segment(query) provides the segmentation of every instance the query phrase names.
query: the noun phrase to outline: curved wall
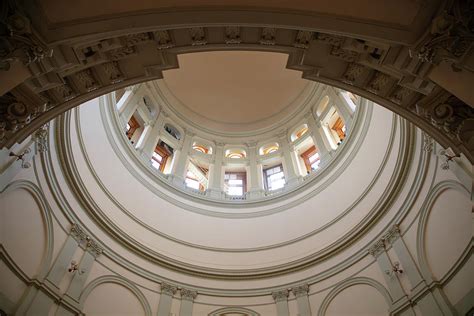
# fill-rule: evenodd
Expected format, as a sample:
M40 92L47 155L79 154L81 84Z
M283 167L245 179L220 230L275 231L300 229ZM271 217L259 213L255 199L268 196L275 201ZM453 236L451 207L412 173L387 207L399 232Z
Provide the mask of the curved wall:
M1 199L1 283L0 307L9 314L75 314L81 311L91 314L111 313L122 306L130 314L218 315L227 311L251 315L328 315L358 310L361 314L445 315L466 314L472 301L472 286L465 281L472 275L472 234L469 226L471 189L453 171L461 172L455 160L449 170L440 169L439 146L409 124L380 107L373 107L370 124L364 141L344 168L345 159L335 162L331 172L285 201L228 209L189 199L156 184L152 176L132 163L127 166L112 148L102 122L100 101L96 99L58 119L49 127L48 150L41 153L38 141L29 140L11 149L17 153L29 145L33 151L25 157L33 166L24 170L2 150ZM240 216L221 216L192 211L199 208ZM113 292L120 301L116 304L102 296ZM77 262L79 270L73 273L66 272L72 261ZM178 205L163 198L160 191L182 203ZM397 261L403 273L389 272ZM251 214L263 209L278 209L267 214ZM351 293L365 293L364 300L356 299ZM309 196L303 201L297 201L302 196Z

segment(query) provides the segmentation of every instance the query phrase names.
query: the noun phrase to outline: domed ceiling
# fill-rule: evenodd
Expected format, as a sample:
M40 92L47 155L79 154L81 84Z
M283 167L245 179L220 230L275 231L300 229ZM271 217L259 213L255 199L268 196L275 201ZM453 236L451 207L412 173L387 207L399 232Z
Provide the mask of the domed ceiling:
M159 84L162 90L168 89L172 96L176 98L172 104L175 111L194 123L215 131L227 133L238 132L248 132L269 127L288 118L298 107L295 100L308 90L307 87L313 83L301 78L301 72L293 70L286 69L288 54L245 51L231 52L221 51L178 55L179 69L164 71L164 79Z

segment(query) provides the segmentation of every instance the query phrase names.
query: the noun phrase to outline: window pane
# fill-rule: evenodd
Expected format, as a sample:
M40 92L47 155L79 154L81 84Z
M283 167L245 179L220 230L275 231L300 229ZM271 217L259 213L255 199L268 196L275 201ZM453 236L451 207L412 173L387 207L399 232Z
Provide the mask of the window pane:
M152 160L152 166L157 169L160 169L161 164L157 161L153 159Z
M229 195L233 195L238 196L243 195L243 188L241 187L229 187L227 192Z
M241 186L243 185L243 181L241 180L229 180L228 184L231 186Z
M194 189L199 190L200 188L200 186L199 181L193 179L187 178L185 180L186 186Z

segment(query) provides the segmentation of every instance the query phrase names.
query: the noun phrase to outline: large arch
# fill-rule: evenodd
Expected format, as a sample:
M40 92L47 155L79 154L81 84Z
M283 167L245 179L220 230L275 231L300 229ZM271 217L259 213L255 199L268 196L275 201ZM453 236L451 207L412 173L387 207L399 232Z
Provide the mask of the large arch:
M79 1L75 10L66 8L60 13L61 0L33 1L21 8L3 1L3 27L14 35L5 38L2 45L7 53L0 60L0 93L8 92L0 98L0 147L9 147L25 138L49 120L71 108L100 95L129 85L163 77L161 71L178 67L177 55L190 52L220 50L259 50L289 53L288 68L300 70L304 78L336 86L363 96L399 114L423 129L443 146L465 155L474 162L474 96L468 85L474 81L473 66L468 62L474 36L467 26L472 15L462 1L431 1L413 6L411 1L397 3L396 10L386 1L384 8L375 10L378 2L374 2L355 13L349 1L341 0L319 6L296 2L292 8L282 2L276 2L271 8L261 3L260 7L251 6L244 0L234 0L223 6L218 6L210 0L204 0L191 7L185 1L161 6L123 7L119 13L114 6L89 9L100 5L87 0ZM92 11L100 14L94 17Z

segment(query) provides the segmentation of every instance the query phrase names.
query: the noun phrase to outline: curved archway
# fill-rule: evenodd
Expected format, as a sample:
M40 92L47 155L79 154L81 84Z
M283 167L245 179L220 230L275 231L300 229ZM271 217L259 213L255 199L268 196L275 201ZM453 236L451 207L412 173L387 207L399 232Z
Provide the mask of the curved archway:
M61 22L55 23L47 17L54 16L53 1L45 8L38 4L23 9L30 15L35 32L12 25L13 30L31 46L27 51L13 51L1 60L3 66L11 69L0 76L10 78L0 88L2 92L10 91L0 99L2 117L0 145L8 147L25 138L47 121L69 109L95 97L129 85L162 77L162 71L178 67L177 55L196 51L229 50L256 50L284 52L289 54L288 68L302 71L304 78L335 86L360 95L393 111L420 127L445 147L451 147L457 153L461 152L474 162L474 109L466 103L474 103L470 90L465 88L474 77L469 67L462 62L472 43L467 39L472 35L469 30L450 29L449 34L441 26L443 22L462 21L470 11L463 9L461 0L447 4L435 1L413 9L408 2L383 8L376 15L370 7L360 16L341 18L330 7L290 8L264 6L245 10L245 14L238 10L243 4L236 0L227 6L213 7L196 7L190 11L176 3L174 9L154 7L142 12L121 12L95 17L77 18L67 9L69 20L55 16ZM443 43L450 40L450 36L458 36L466 45L444 49ZM411 21L401 14L398 21L387 21L395 10L399 12L413 12ZM27 22L27 16L6 7L7 16ZM440 15L433 20L432 33L426 32L432 20L443 8L451 16ZM459 86L452 83L447 78L458 78ZM87 7L76 12L87 15ZM352 6L339 4L348 11ZM105 8L105 14L114 8Z
M126 279L122 277L113 275L108 275L99 277L90 282L84 289L81 294L79 300L79 305L82 311L85 302L90 293L101 284L109 283L113 283L118 284L124 287L133 293L137 299L138 299L142 306L146 316L151 316L152 314L151 308L148 301L141 291L136 286Z
M344 290L352 286L361 284L368 285L376 289L384 298L389 308L392 304L393 300L386 288L381 284L377 281L366 277L356 277L354 278L348 279L340 283L332 289L322 302L318 312L318 316L324 316L332 300L340 293Z

